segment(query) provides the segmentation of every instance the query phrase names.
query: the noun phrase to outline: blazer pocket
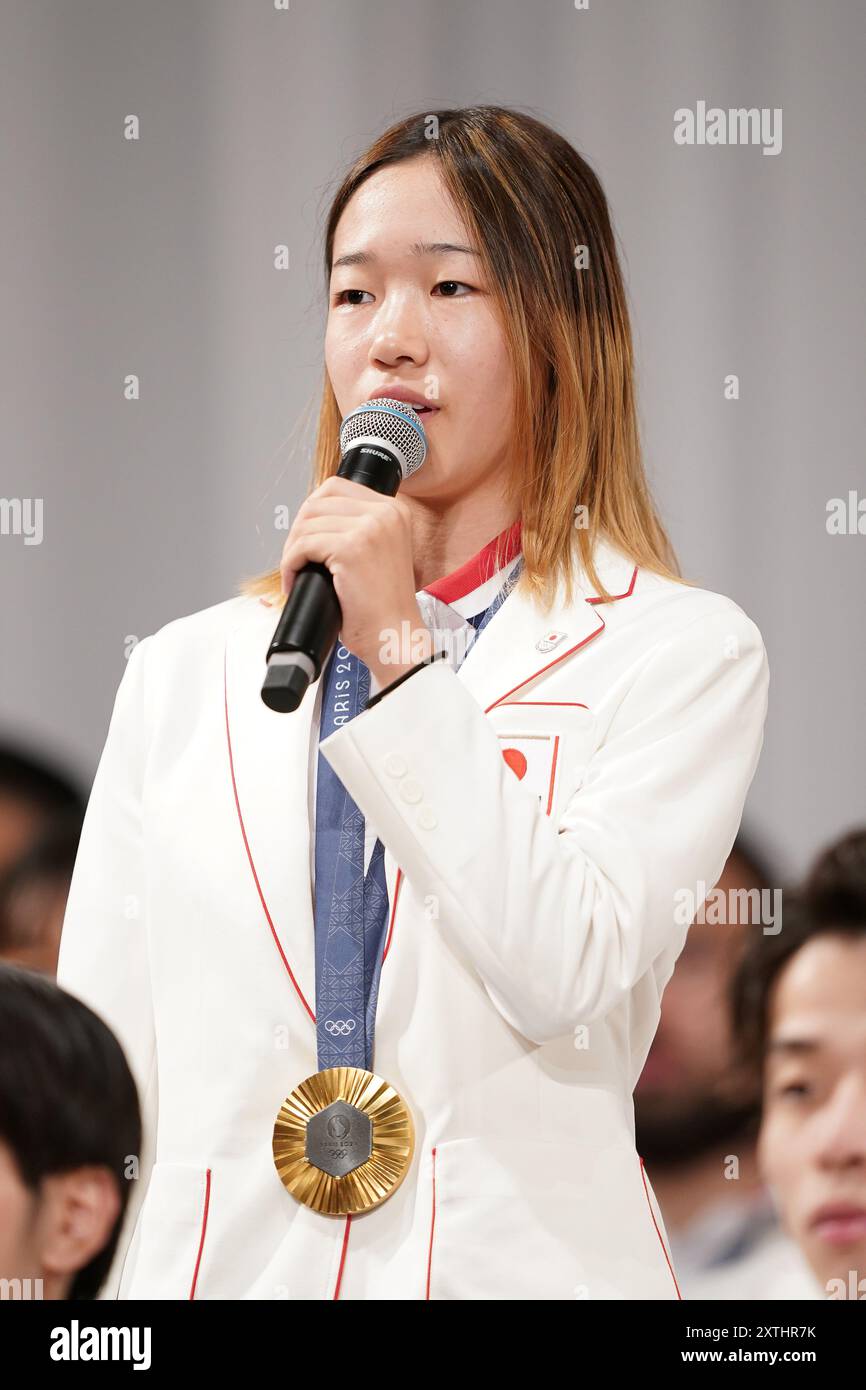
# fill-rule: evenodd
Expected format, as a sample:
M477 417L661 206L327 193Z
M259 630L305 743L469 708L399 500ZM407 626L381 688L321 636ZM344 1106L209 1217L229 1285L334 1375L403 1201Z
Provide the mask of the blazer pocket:
M123 1297L150 1299L188 1299L201 1296L202 1271L205 1266L207 1225L212 1212L211 1170L201 1166L170 1162L156 1162L153 1167L138 1223L135 1265Z
M620 1138L611 1143L571 1139L559 1141L496 1137L449 1140L436 1145L433 1172L435 1202L430 1242L428 1290L430 1299L488 1300L676 1299L677 1289L644 1189L639 1157L631 1144Z
M597 746L597 726L595 716L584 706L574 702L534 701L507 701L494 707L488 715L500 741L503 759L519 782L536 796L541 812L556 819L563 813L570 799L580 787L585 770Z

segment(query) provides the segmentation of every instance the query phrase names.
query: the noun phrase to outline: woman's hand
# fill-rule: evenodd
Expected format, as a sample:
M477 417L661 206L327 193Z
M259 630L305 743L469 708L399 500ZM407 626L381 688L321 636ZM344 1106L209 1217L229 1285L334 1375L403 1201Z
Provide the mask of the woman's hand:
M283 593L289 595L297 572L309 561L322 562L330 571L343 614L340 641L366 664L380 685L388 684L432 652L432 643L415 597L415 582L409 509L398 497L387 497L349 479L331 476L305 499L295 518L285 544L280 565Z

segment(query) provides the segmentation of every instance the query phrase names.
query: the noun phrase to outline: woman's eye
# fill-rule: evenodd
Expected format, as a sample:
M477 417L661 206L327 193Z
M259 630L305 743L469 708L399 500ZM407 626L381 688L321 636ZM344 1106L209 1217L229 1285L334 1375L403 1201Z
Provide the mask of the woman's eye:
M446 287L450 290L451 287L461 287L466 290L472 291L472 287L463 282L453 281L444 281L437 284L434 288L437 289ZM449 298L464 297L464 295L454 294L449 292L440 296Z
M362 295L368 293L370 293L356 289L347 289L336 293L334 304L338 305L344 302L344 296L349 295ZM351 300L351 304L357 304L358 300Z

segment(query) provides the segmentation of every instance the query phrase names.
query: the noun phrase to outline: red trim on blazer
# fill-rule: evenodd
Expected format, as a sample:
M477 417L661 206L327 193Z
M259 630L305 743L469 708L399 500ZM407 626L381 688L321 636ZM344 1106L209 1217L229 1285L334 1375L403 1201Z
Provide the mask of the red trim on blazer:
M194 1300L199 1271L204 1245L208 1216L211 1185L211 1171L209 1167L206 1171L206 1184L205 1201L200 1240L197 1258L189 1295L190 1300Z
M586 599L586 602L593 605L609 601L615 601L632 595L638 571L638 566L635 566L632 575L628 589L618 595L611 595L610 599L606 600L601 596L596 596Z
M432 1150L432 1206L426 1282L426 1300L430 1300L430 1291L432 1256L436 1211L436 1183L435 1172L436 1146Z
M224 654L224 697L226 730L230 768L235 804L245 848L257 891L277 949L293 985L311 1020L315 1023L315 1013L310 1007L294 976L279 939L265 899L255 867L241 811L235 778L228 710L225 659ZM400 886L402 881L402 869L398 869L395 887L394 903L392 907L388 933L382 959L383 963L388 953L392 937Z
M352 1217L349 1213L346 1217L340 1263L333 1296L333 1300L339 1299L342 1279L346 1260L348 1243Z
M235 777L229 719L227 695L226 655L224 651L224 695L226 731L231 778L236 808L244 844L257 891L277 949L300 1000L311 1019L315 1024L315 1013L310 1007L294 976L284 952L268 909L254 863L241 811Z
M603 630L605 626L604 620L600 618L600 626L581 641L544 666L523 679L516 685L492 702L483 713L487 714L501 703L522 703L518 701L509 701L505 698L512 694L567 657L598 636Z
M600 626L581 641L522 680L516 685L495 700L485 709L484 714L488 713L499 704L509 702L506 698L575 652L599 635L604 629L606 624L599 614ZM612 596L610 602L631 596L633 592L638 569L635 565L628 589L621 594ZM588 603L594 604L606 601L599 596L584 600Z
M675 1274L669 1255L662 1238L650 1200L646 1184L646 1179L643 1159L639 1155L640 1170L644 1188L644 1192L656 1232L668 1265L676 1290L678 1299L682 1300L682 1295L677 1282Z
M491 578L496 571L494 567L497 543L504 537L503 557L500 568L510 563L520 552L522 523L519 519L503 530L467 561L449 574L426 586L424 592L449 604L458 600Z
M551 812L558 754L560 736L556 734L555 738L549 785L549 792L546 813L549 816Z
M383 953L382 960L383 965L387 957L391 942L399 894L403 879L403 873L402 869L398 867L395 883L394 898L394 902L392 906L389 928Z
M589 708L584 702L567 701L541 701L521 700L509 701L505 701L497 702L497 708L499 705L534 706L563 706Z

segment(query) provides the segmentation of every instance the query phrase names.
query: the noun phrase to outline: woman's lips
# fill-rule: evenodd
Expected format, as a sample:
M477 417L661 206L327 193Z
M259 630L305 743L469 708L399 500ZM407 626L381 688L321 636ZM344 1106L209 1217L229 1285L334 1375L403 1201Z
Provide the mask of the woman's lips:
M866 1239L866 1211L853 1209L846 1211L841 1210L837 1213L830 1213L818 1216L813 1222L813 1230L817 1238L830 1245L844 1245Z

